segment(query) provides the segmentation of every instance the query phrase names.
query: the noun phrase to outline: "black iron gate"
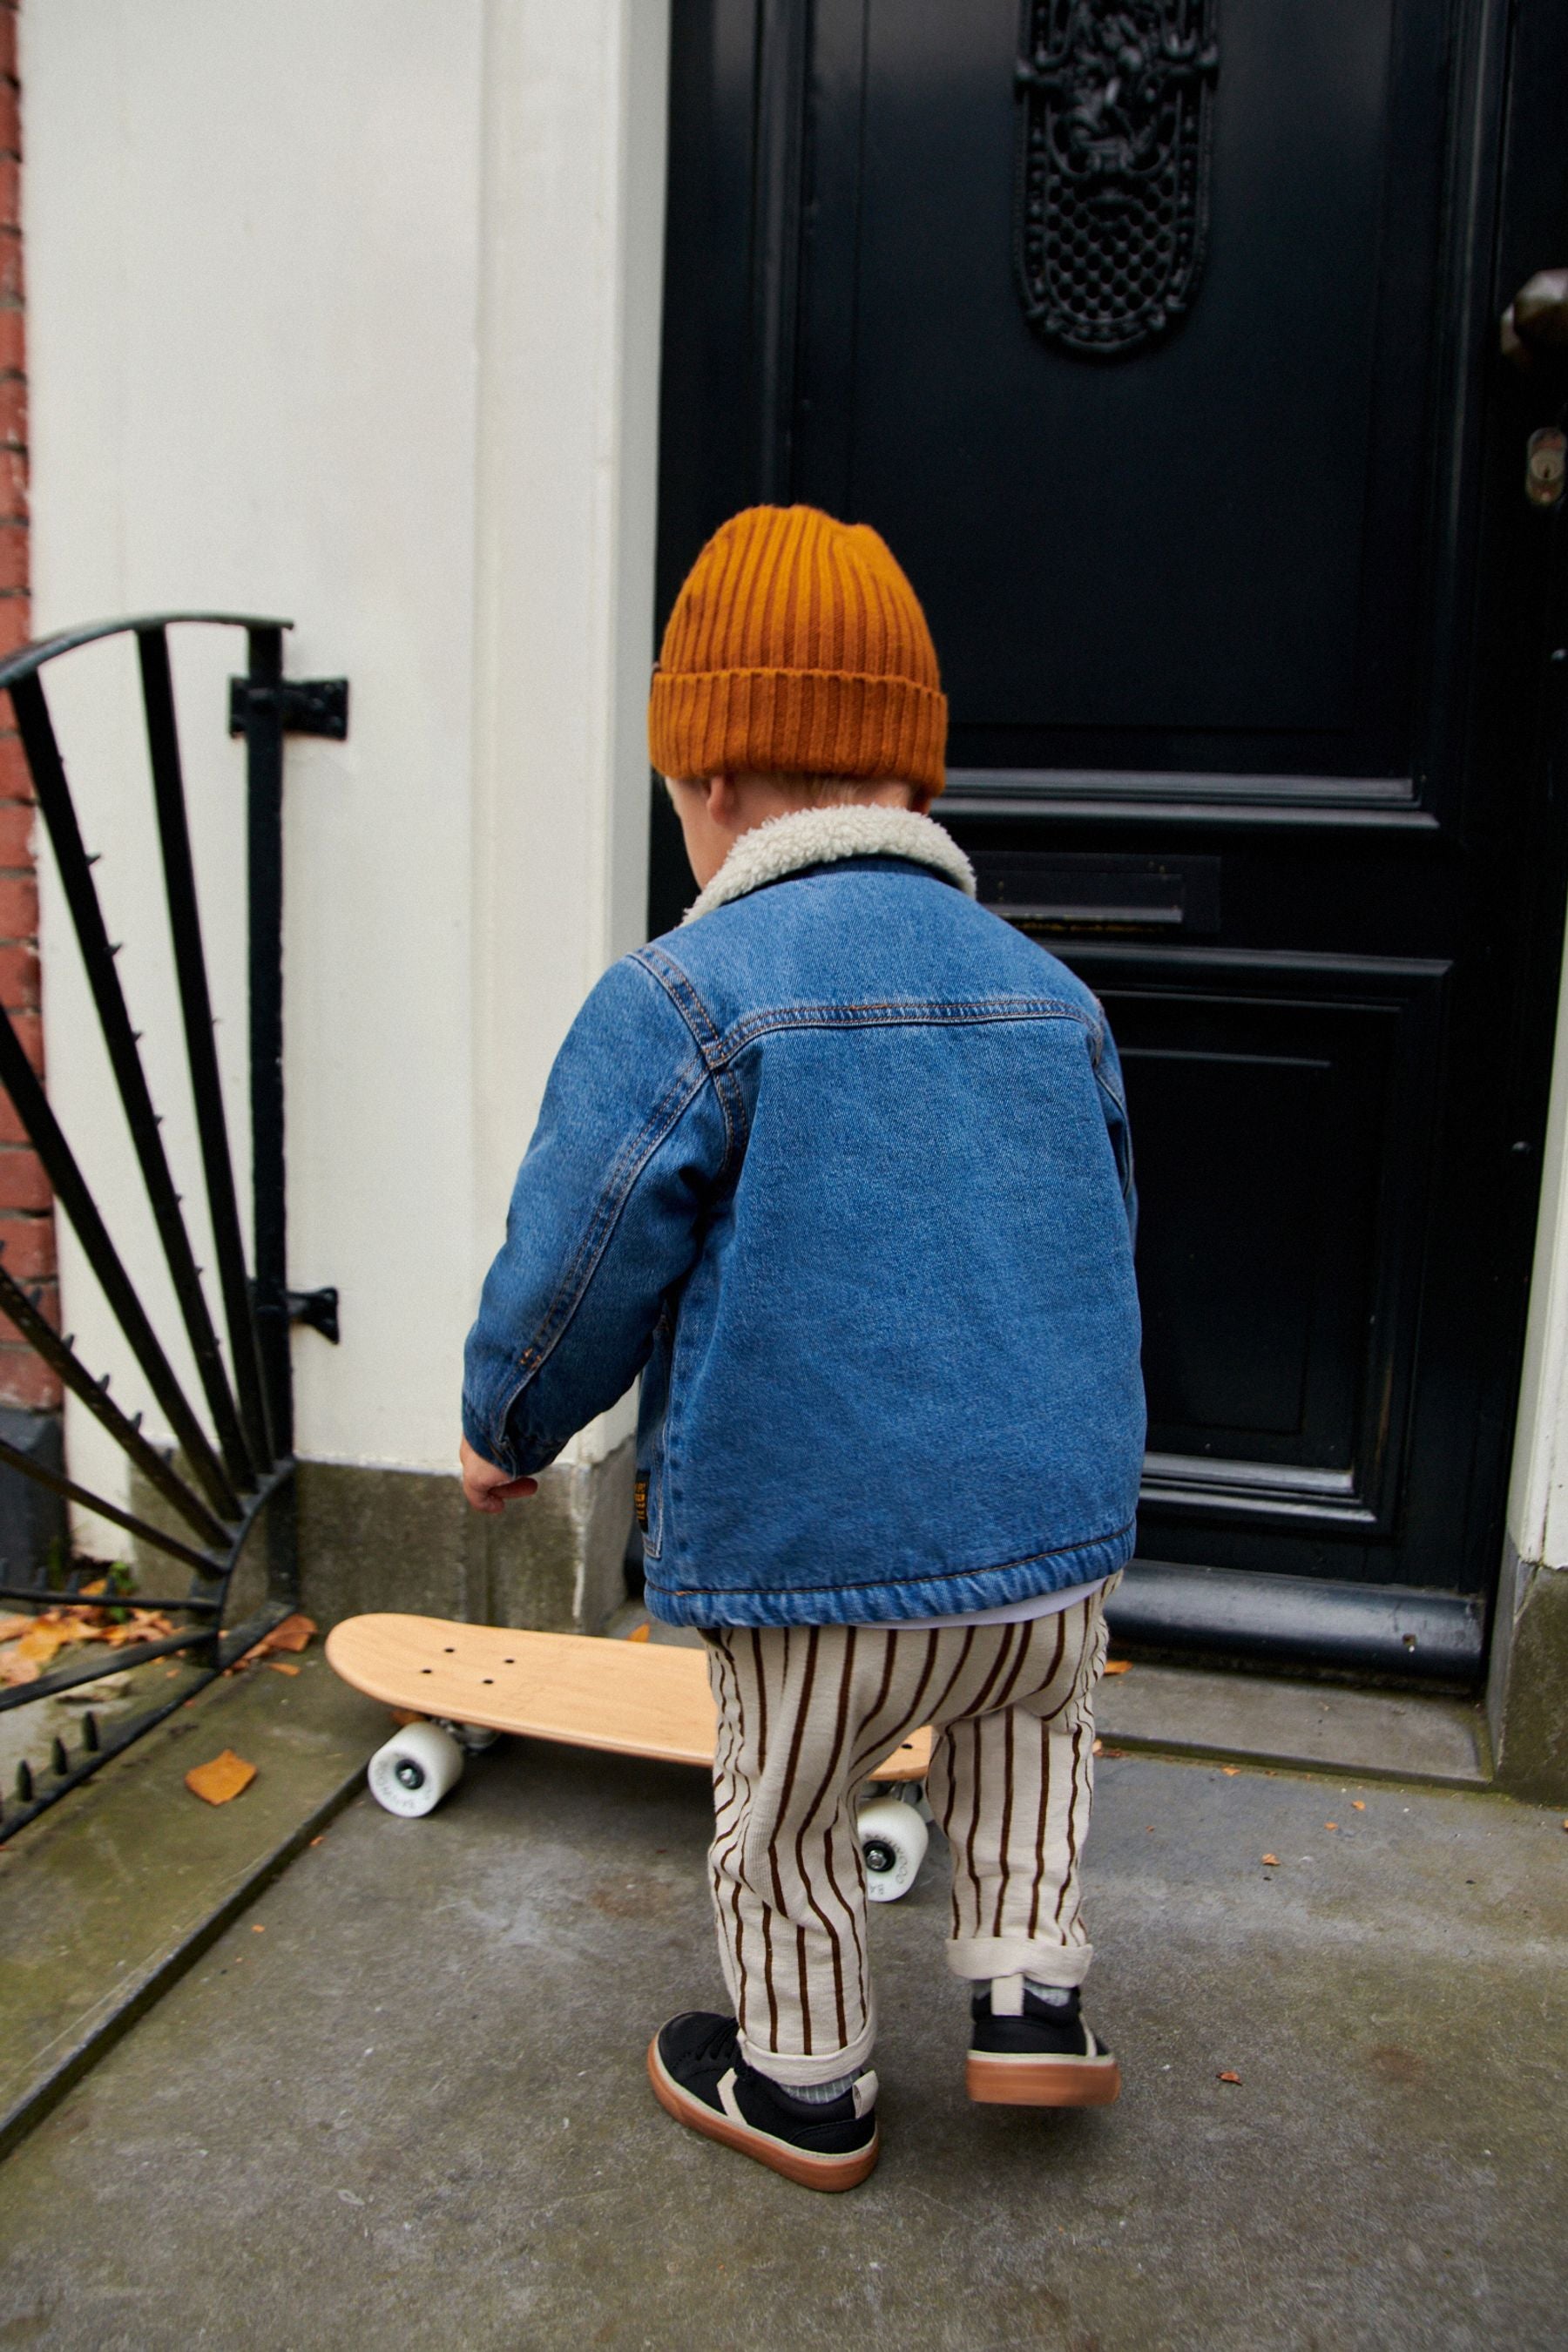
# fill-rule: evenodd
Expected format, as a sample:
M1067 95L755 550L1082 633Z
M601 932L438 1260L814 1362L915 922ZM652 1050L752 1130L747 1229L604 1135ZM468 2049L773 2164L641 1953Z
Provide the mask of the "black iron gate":
M174 1444L155 1444L46 1317L41 1305L0 1263L0 1308L120 1449L175 1524L123 1507L1 1440L0 1463L121 1528L187 1578L184 1591L135 1599L139 1609L177 1620L173 1631L116 1651L115 1672L179 1653L198 1669L174 1692L103 1728L89 1710L76 1752L57 1734L46 1759L22 1761L0 1812L2 1839L92 1772L257 1642L298 1598L292 1517L293 1435L289 1324L302 1319L336 1339L336 1292L290 1293L287 1282L282 974L282 796L285 734L347 735L346 681L289 681L283 675L283 621L198 613L119 620L65 633L26 647L0 665L125 1120L199 1385L199 1406L178 1376L9 1014L0 1011L0 1078ZM44 669L83 645L118 635L135 639L156 832L203 1186L214 1249L219 1315L210 1306L121 980L45 692ZM248 1265L220 1076L179 740L168 632L181 624L245 629L248 668L230 684L229 731L247 742L247 979L252 1234ZM267 1600L246 1624L225 1625L231 1579L265 1511L268 1549ZM94 1658L0 1692L1 1714L99 1680L106 1667ZM0 1600L69 1607L91 1572L79 1567L53 1585L40 1562L32 1575L0 1581Z

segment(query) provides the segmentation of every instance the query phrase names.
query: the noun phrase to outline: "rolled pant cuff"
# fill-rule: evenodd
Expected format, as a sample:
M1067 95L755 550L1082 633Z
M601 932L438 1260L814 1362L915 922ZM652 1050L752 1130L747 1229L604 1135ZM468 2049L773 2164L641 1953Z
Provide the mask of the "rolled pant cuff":
M1086 1944L1065 1945L1050 1940L987 1937L951 1939L947 1946L948 1967L957 1977L973 1981L1024 1974L1042 1983L1065 1990L1082 1985L1092 1959L1092 1946Z
M808 2055L773 2052L757 2043L742 2032L738 2036L742 2054L751 2066L782 2085L813 2085L832 2081L857 2071L869 2060L876 2038L876 2016L873 2009L861 2033L843 2050Z

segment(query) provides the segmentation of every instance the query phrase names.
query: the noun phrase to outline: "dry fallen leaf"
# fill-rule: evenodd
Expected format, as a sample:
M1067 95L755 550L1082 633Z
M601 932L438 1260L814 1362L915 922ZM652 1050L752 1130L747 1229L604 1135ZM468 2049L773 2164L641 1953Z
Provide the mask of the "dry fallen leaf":
M1330 1832L1337 1832L1339 1825L1336 1822L1331 1821L1327 1821L1324 1825L1326 1830Z
M313 1620L296 1612L285 1619L234 1661L226 1672L233 1674L268 1659L270 1653L279 1650L295 1653L304 1650L318 1629Z
M263 1652L279 1650L293 1653L305 1651L317 1631L315 1622L304 1614L295 1613L288 1617L268 1633L258 1646Z
M1231 1766L1229 1767L1221 1767L1222 1773L1226 1777L1237 1777L1240 1768Z
M1279 1857L1271 1853L1265 1853L1261 1858L1262 1865L1269 1867L1279 1867Z
M1216 2079L1223 2083L1240 2085L1242 2079L1238 2073L1231 2070L1220 2071Z
M279 1659L270 1659L266 1662L270 1670L287 1676L296 1676L302 1671L298 1665Z
M9 1642L26 1633L35 1622L33 1616L26 1613L13 1613L0 1616L0 1643Z
M1105 1675L1115 1675L1124 1674L1131 1671L1131 1662L1127 1660L1108 1660L1103 1670Z
M257 1768L240 1758L231 1749L226 1749L210 1761L189 1771L184 1776L185 1784L192 1792L210 1804L218 1805L227 1802L243 1791L256 1777Z
M176 1631L172 1620L159 1612L132 1609L126 1622L107 1626L100 1637L111 1646L122 1646L164 1636Z
M626 1638L632 1643L646 1643L649 1641L652 1628L648 1622L644 1622L635 1628Z
M1352 1809L1362 1812L1366 1810L1365 1801L1352 1801ZM1568 1827L1567 1822L1564 1827Z
M39 1617L16 1644L15 1654L17 1657L34 1661L41 1667L48 1664L58 1651L80 1637L77 1628L56 1618L51 1613Z
M0 1659L0 1685L17 1686L38 1680L42 1670L36 1661L22 1657L12 1652L10 1655Z
M264 1925L258 1923L252 1923L252 1932L259 1934L266 1932Z

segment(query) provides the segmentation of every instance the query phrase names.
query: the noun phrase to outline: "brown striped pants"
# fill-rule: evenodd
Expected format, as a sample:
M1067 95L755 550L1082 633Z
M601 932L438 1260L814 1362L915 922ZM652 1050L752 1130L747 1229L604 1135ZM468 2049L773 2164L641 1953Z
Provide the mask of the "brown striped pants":
M1093 1694L1103 1665L1107 1638L1101 1595L1026 1623L961 1628L720 1628L706 1636L719 1717L711 1874L721 1954L747 2059L783 2083L826 2082L865 2063L876 2032L867 1949L865 1874L856 1827L857 1796L870 1769L922 1723L935 1730L927 1795L950 1843L953 1869L950 1966L960 1978L980 1979L1025 1972L1058 1987L1080 1984L1092 1957L1080 1915L1079 1865L1092 1799Z

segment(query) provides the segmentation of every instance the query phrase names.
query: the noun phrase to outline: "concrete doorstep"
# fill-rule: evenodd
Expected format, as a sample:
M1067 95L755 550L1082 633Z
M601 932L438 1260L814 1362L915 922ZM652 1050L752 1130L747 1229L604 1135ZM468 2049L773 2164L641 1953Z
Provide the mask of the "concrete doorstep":
M1355 1688L1291 1677L1139 1661L1120 1671L1113 1664L1096 1700L1097 1728L1107 1741L1129 1750L1475 1790L1491 1781L1483 1709L1478 1703L1424 1693ZM605 1629L610 1637L700 1646L698 1633L652 1622L643 1602L635 1600L617 1611Z
M3 2155L192 1962L356 1790L368 1755L386 1729L386 1712L338 1682L318 1647L299 1658L293 1677L259 1664L213 1684L0 1849L0 2138ZM236 1800L213 1807L186 1790L184 1774L228 1748L257 1767L256 1778Z
M1563 2343L1568 2045L1562 2002L1568 1854L1561 1815L1498 1795L1124 1754L1101 1761L1085 1895L1096 1954L1088 2006L1124 2070L1117 2105L1074 2114L972 2106L964 2093L965 1998L946 1969L949 1855L937 1835L912 1892L868 1921L880 2007L882 2164L853 2196L819 2198L677 2126L650 2096L643 2057L649 2033L676 2010L724 2002L705 1868L712 1808L700 1769L503 1739L428 1820L394 1820L362 1791L0 2167L0 2342L64 2352L349 2352L383 2345L438 2352L1555 2352Z
M0 2052L0 2155L4 2155L297 1854L359 1787L367 1757L387 1731L386 1711L341 1684L318 1648L303 1655L292 1678L258 1666L213 1685L0 1850L0 2010L8 2026ZM1487 1779L1477 1710L1460 1703L1139 1663L1103 1685L1099 1728L1111 1749L1237 1759L1249 1764L1476 1788ZM185 1789L184 1772L228 1748L258 1767L255 1780L236 1801L213 1808ZM640 1604L627 1604L608 1630L622 1639L648 1622ZM654 1640L699 1638L655 1625Z

